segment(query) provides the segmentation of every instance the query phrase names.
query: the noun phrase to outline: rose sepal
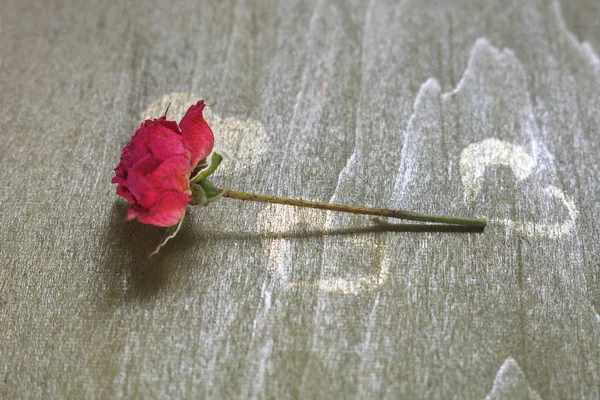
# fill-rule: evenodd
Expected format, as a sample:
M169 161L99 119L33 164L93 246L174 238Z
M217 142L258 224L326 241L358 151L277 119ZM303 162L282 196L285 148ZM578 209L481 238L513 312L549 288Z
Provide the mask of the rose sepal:
M217 152L213 152L210 159L210 164L205 168L199 171L195 176L190 179L190 183L198 183L202 181L207 179L211 174L215 172L215 171L223 160L223 156Z
M191 183L192 199L189 204L192 206L206 206L218 199L224 194L224 190L216 188L207 178L196 183Z

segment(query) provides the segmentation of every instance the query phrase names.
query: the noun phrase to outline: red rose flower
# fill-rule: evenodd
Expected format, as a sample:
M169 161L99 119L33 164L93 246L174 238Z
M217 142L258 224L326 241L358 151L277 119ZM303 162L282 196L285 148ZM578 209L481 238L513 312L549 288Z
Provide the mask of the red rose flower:
M207 157L212 150L214 142L213 134L203 117L202 112L205 106L202 100L189 108L179 125L174 121L166 120L166 115L157 119L144 121L123 150L119 164L115 169L115 176L110 182L118 184L116 193L131 203L126 220L136 219L140 222L165 227L177 224L185 214L186 206L191 201L190 175L199 162Z

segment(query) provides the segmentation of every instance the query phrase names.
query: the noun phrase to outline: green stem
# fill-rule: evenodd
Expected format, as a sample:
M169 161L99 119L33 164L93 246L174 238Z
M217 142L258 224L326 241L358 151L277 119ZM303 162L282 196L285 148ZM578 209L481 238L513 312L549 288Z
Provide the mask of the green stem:
M486 219L467 218L420 213L398 210L378 208L372 208L357 206L334 204L312 201L254 194L232 190L225 190L221 196L242 200L289 205L294 206L345 212L356 214L370 215L395 218L408 220L439 223L475 227L483 229L486 225Z

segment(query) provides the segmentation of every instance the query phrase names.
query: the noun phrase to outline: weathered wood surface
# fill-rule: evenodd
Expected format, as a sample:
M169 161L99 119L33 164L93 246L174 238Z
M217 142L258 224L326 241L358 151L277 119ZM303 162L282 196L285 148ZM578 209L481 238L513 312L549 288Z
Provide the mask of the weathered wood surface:
M3 187L0 196L0 388L1 398L480 398L600 398L600 191L600 7L596 0L562 1L280 1L98 2L5 0L0 11L0 168ZM368 218L223 200L208 208L192 210L180 236L155 259L146 258L161 237L161 229L123 222L126 206L109 183L121 149L144 116L158 116L172 100L171 115L178 118L189 103L201 97L216 103L207 113L219 143L234 155L214 179L224 187L311 199L489 218L490 223L484 234L378 229Z

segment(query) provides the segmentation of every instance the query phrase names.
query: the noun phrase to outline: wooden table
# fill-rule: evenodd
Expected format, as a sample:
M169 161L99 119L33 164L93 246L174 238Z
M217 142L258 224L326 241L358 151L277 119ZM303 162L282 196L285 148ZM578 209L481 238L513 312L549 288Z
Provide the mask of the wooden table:
M358 398L559 399L600 397L600 6L597 0L529 1L264 1L110 2L5 0L0 11L0 226L0 398ZM234 155L215 175L214 182L226 188L305 199L485 218L490 222L484 233L467 233L335 213L222 199L207 208L191 209L181 233L154 258L147 258L164 233L160 228L123 221L128 206L109 183L123 147L144 117L159 117L170 102L169 116L178 120L189 105L201 97L213 105L205 112L218 144Z

